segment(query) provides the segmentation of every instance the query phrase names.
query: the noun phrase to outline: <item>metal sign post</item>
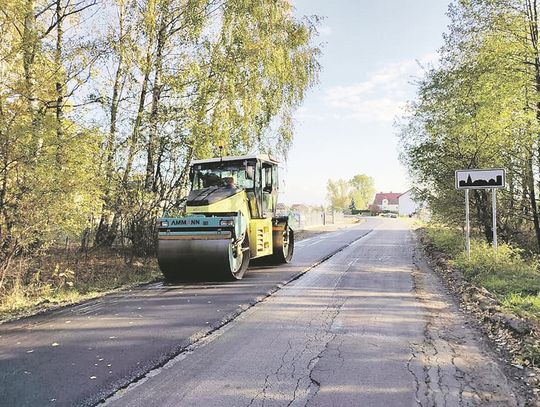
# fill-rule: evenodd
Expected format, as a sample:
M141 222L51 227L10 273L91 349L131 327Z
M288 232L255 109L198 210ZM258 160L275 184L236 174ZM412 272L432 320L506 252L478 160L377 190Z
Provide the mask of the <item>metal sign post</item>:
M496 212L496 188L492 188L492 217L493 225L492 229L493 233L493 247L496 255L497 251L497 244L498 246L497 239L497 233Z
M466 223L465 229L466 239L466 249L468 258L470 261L470 222L469 201L469 189L465 189L465 201Z
M505 169L499 168L494 169L475 169L459 170L455 171L455 181L456 189L465 189L465 199L466 225L465 229L466 237L466 248L468 257L470 260L470 222L469 199L469 189L491 189L492 196L493 247L496 254L498 245L497 238L496 205L496 189L505 187L505 183L506 173Z

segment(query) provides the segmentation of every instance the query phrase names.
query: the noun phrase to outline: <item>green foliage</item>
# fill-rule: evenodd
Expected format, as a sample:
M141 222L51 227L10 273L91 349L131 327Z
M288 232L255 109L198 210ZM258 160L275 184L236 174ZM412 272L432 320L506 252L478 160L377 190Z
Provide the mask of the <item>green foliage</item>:
M526 295L535 295L540 292L540 276L537 270L539 264L534 260L524 260L522 256L523 251L505 244L499 245L496 256L492 246L484 242L474 240L471 246L471 256L470 261L467 257L467 253L463 252L452 261L452 265L463 271L465 275L473 281L483 286L490 291L501 296L513 294Z
M349 209L351 210L366 209L372 201L375 191L373 178L363 174L357 174L350 180L346 180L340 179L336 181L332 180L328 180L327 187L327 195L330 202L330 206L335 210L343 211Z
M342 179L336 180L338 181L328 180L327 186L328 196L330 202L330 206L335 210L341 211L346 210L349 206L351 202L351 187L350 182Z
M418 96L410 105L409 113L401 122L402 160L421 189L421 197L428 202L435 218L443 223L456 226L462 223L464 215L463 192L454 188L454 171L463 168L484 168L503 167L507 169L507 189L498 192L499 236L504 240L525 247L540 250L540 232L536 200L540 159L538 155L539 133L540 67L531 62L538 58L537 36L530 33L538 28L538 21L529 14L531 10L537 15L536 4L529 1L519 2L472 0L453 4L448 11L451 21L438 66L426 69L424 77L418 82ZM482 233L488 242L492 240L490 197L486 191L471 191L471 220L473 229Z
M375 194L375 189L374 182L373 178L368 176L364 174L357 174L352 178L350 182L351 186L351 197L355 204L355 209L367 209L372 202Z
M438 250L447 254L450 258L450 264L462 272L468 280L487 289L498 297L504 306L521 314L540 318L540 274L538 270L539 264L537 258L524 257L524 250L505 244L498 245L497 255L495 254L492 246L479 239L471 239L471 252L470 260L466 254L463 234L458 230L436 225L427 225L426 232L429 243Z
M540 294L532 295L510 294L503 301L504 306L522 315L529 316L540 317Z
M216 40L210 44L207 56L211 70L221 73L207 85L212 87L217 79L220 93L210 98L217 99L207 123L213 137L210 141L220 140L226 147L226 152L234 154L246 151L256 146L262 151L286 153L292 140L292 112L303 99L305 92L317 77L319 67L315 58L320 51L309 43L316 30L311 22L306 23L292 19L292 8L288 0L272 1L230 1L225 4L221 31Z
M441 226L429 226L425 228L430 243L437 249L447 254L452 257L456 256L462 252L465 246L465 240L462 233L454 229Z
M82 252L87 252L90 246L117 246L129 248L126 263L132 264L134 257L153 255L155 247L155 218L162 210L176 207L186 192L190 161L215 155L220 144L225 146L224 154L241 154L256 150L286 155L291 144L294 130L292 115L318 77L317 18L296 18L289 0L248 1L244 0L114 0L110 2L80 1L4 0L0 17L0 199L0 296L25 290L64 290L72 284L76 288L78 279L60 271L46 283L29 279L29 275L37 275L33 258L80 240Z

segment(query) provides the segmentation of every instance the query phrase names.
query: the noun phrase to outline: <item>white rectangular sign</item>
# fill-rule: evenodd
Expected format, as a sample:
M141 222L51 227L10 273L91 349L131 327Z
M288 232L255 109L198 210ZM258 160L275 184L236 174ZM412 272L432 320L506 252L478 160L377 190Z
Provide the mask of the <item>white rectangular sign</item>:
M478 169L456 170L455 173L455 184L457 189L480 189L503 188L505 187L505 169L497 168L499 169Z

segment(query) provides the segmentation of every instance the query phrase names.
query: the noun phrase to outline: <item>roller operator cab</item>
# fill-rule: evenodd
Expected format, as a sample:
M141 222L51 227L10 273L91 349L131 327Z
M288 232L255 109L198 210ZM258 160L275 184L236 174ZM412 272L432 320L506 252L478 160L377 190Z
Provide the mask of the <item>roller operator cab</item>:
M276 216L276 207L278 196L278 161L267 155L227 157L196 161L192 162L190 172L191 190L187 198L185 215L178 217L165 216L158 219L158 264L166 279L174 280L212 278L242 279L251 259L266 257L275 264L290 262L294 249L294 234L290 226L288 217Z

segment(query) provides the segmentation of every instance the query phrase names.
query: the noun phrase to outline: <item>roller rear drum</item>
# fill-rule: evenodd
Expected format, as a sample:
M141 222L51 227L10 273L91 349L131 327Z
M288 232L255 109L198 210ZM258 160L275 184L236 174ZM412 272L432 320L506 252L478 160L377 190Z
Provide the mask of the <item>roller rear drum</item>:
M237 280L242 278L248 266L250 256L247 238L236 244L231 238L211 239L200 238L168 239L160 238L158 242L158 264L166 279L171 281L196 280L215 278L220 280L227 279Z

